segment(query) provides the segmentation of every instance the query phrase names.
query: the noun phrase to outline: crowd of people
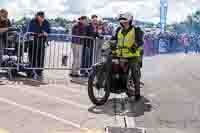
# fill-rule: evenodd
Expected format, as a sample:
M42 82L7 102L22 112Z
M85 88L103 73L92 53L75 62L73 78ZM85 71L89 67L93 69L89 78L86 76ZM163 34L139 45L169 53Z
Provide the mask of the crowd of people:
M112 35L112 29L105 29L110 27L105 25L108 23L104 23L103 20L100 19L99 20L97 15L92 15L90 20L87 16L83 16L79 17L77 22L73 25L72 30L72 36L73 34L72 43L73 56L74 60L72 66L72 71L71 76L74 77L79 77L81 73L81 75L87 77L88 75L88 71L83 70L79 73L80 68L90 68L93 62L93 60L94 54L93 56L94 45L95 41L92 39L100 38L98 39L103 39L103 36L106 35ZM82 36L86 38L82 39L78 36Z
M190 33L182 33L178 34L174 32L166 32L164 33L146 33L144 39L144 50L145 56L152 56L161 53L168 53L183 52L187 54L188 53L191 51L196 53L200 53L200 34L196 33L188 34ZM161 46L164 41L164 51L163 48Z
M79 73L80 68L90 68L93 62L93 56L94 43L95 43L94 39L97 38L103 39L101 38L105 35L112 35L113 27L109 26L108 23L99 18L97 15L93 15L92 14L91 19L86 16L82 16L77 19L72 28L72 45L73 58L72 71L70 75L73 77L77 77L81 75L88 77L88 71L83 70ZM45 46L46 40L47 42L47 37L50 32L51 27L50 24L46 18L45 20L45 16L44 12L38 12L35 16L30 22L27 26L27 32L31 32L34 37L33 41L29 42L29 49L28 51L29 59L31 66L29 67L43 68L44 66ZM1 9L0 12L0 28L7 28L12 26L9 19L8 18L8 13L5 9ZM42 70L37 70L36 72L40 77L42 74ZM80 36L84 36L84 39L81 39ZM34 75L30 75L28 76L32 76Z

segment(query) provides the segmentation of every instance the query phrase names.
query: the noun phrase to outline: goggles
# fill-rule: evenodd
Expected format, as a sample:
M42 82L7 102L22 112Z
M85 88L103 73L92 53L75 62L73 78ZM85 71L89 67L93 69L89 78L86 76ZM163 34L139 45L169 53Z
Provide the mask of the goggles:
M124 18L120 18L119 21L121 23L129 22L128 21L128 19Z

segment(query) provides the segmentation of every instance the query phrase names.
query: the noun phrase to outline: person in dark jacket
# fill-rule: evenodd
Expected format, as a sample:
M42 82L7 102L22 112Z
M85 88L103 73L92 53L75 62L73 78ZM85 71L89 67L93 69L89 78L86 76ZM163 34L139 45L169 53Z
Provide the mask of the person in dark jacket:
M11 23L9 19L8 18L8 14L7 10L3 9L1 9L0 12L0 28L7 28L11 26Z
M98 37L99 37L98 30L98 16L96 15L92 15L91 20L92 22L88 24L87 28L86 29L86 36L90 37L91 38L86 38L85 41L83 48L82 60L82 64L81 67L85 69L89 69L92 65L93 61L93 58L94 54L93 56L95 42L95 38ZM86 77L88 76L88 72L84 70L83 71L82 69L81 74Z
M29 61L31 65L32 68L37 68L36 73L38 76L42 76L42 70L44 66L45 49L45 45L47 40L48 35L50 32L50 26L49 22L45 19L45 15L44 12L40 12L42 11L38 12L33 20L32 19L29 25L28 32L31 32L33 36L33 40L29 47Z
M79 71L81 66L81 60L83 47L84 43L84 39L79 37L81 36L85 36L86 34L86 28L87 18L86 16L82 16L78 19L78 23L75 24L72 28L72 46L73 56L72 71L70 75L70 76L75 77L79 77L80 75Z
M7 32L9 27L11 27L11 23L9 19L8 18L8 14L7 10L3 9L1 9L0 12L0 27L1 31L0 36L0 44L2 48L3 46L2 47L3 43L6 43L6 39L7 37L6 32Z
M134 78L134 84L135 86L134 91L132 88L128 88L128 94L132 96L135 95L135 99L136 101L140 100L141 96L140 91L140 85L141 73L140 68L142 67L143 47L144 42L143 40L144 36L144 32L142 31L140 27L135 27L135 25L133 23L133 17L131 13L127 12L125 13L119 14L119 18L118 19L120 23L120 27L116 29L116 31L112 38L110 39L112 39L114 43L110 47L112 51L112 55L108 56L106 63L107 75L107 80L110 81L112 76L112 61L113 55L117 57L122 57L128 59L129 67L130 70L131 68L132 75ZM127 84L127 75L125 75L121 78L123 79L123 83ZM139 69L138 65L139 63L140 67Z
M1 9L0 12L0 62L1 64L3 52L5 47L8 47L7 34L8 28L11 27L11 23L9 19L8 18L8 14L7 10L3 9Z

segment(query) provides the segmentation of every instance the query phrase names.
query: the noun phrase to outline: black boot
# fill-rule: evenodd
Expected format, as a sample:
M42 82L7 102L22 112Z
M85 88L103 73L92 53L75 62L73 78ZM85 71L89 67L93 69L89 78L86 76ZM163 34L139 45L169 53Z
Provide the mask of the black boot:
M43 80L43 71L42 70L38 70L36 71L38 78L37 76L38 80Z
M139 101L141 99L141 95L140 94L136 94L135 97L135 101Z
M37 74L38 76L42 77L43 75L43 71L39 70L38 69Z

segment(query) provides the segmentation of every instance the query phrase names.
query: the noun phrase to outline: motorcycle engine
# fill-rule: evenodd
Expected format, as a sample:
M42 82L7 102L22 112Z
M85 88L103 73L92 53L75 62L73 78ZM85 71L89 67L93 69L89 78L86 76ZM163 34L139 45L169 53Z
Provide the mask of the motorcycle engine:
M126 88L126 84L127 82L126 81L125 74L121 73L116 73L112 75L112 90L113 88L112 92L115 93L120 93L125 92Z

